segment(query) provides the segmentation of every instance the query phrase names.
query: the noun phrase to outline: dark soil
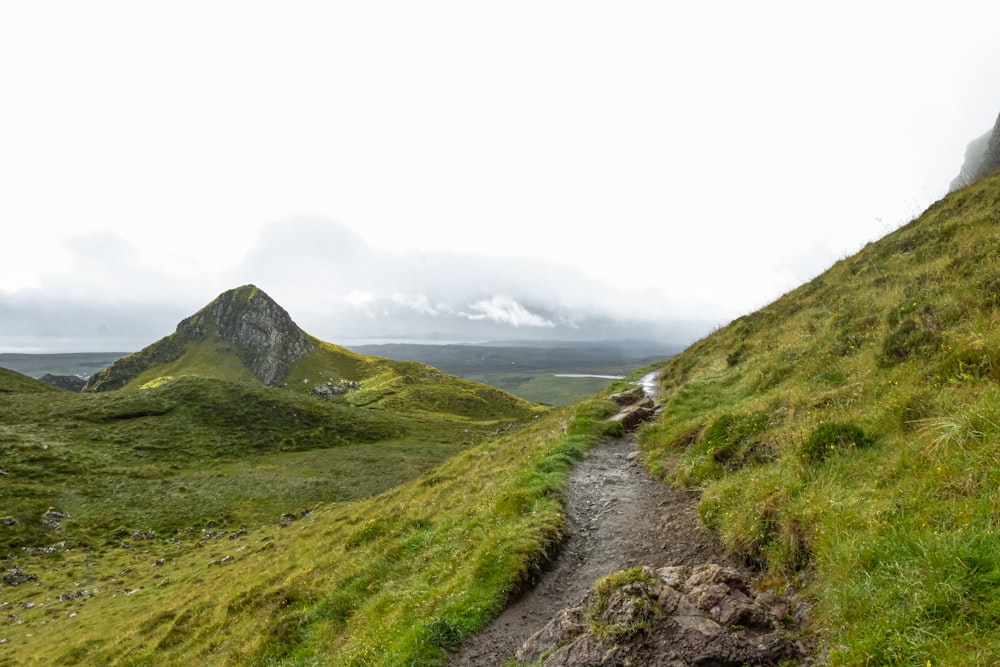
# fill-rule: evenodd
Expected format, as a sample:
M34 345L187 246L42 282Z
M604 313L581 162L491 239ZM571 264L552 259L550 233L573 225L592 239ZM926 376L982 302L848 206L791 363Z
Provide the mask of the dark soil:
M557 557L535 586L513 602L494 622L466 643L450 660L449 667L495 667L507 664L524 641L548 622L559 610L576 604L598 579L613 572L637 565L694 565L710 562L736 565L727 558L715 537L701 525L696 508L697 492L689 489L676 489L652 477L638 458L628 458L638 448L633 438L628 436L599 445L575 468L567 489L567 536Z

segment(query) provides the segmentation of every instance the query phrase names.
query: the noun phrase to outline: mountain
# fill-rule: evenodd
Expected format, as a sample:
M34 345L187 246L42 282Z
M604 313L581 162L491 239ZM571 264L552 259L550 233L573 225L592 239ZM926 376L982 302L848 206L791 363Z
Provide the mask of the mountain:
M404 482L486 437L542 415L547 410L492 387L452 376L422 364L360 355L309 336L294 324L287 312L256 287L244 286L224 293L177 326L176 332L96 373L81 394L67 392L9 370L0 369L0 469L6 471L0 502L12 523L0 533L0 548L22 548L53 537L50 525L38 519L53 507L74 517L58 526L62 535L81 540L104 539L108 530L123 524L170 532L209 518L252 522L297 506L365 497Z
M679 483L702 487L701 516L730 550L764 570L769 578L800 587L813 599L831 664L930 664L967 665L1000 664L1000 521L997 514L1000 483L1000 222L1000 175L993 174L943 198L919 217L759 311L737 319L668 361L661 372L663 417L645 432L642 441L653 467Z
M963 164L958 175L951 183L948 191L954 191L971 184L1000 167L1000 116L993 127L982 135L972 140L967 147Z
M497 418L503 415L526 415L534 409L530 403L488 385L460 379L423 364L362 355L308 335L295 324L286 311L261 290L249 284L223 293L196 313L180 322L175 332L137 352L121 358L92 376L84 391L103 392L127 388L152 387L182 377L214 378L227 381L285 388L290 392L323 397L340 403L371 408L387 408L403 412L426 410L466 417Z
M292 320L286 311L261 290L249 284L223 293L199 311L179 323L175 332L141 351L118 360L92 377L86 387L86 391L106 391L120 388L149 370L191 357L193 349L205 345L221 345L220 353L232 353L253 376L266 385L277 385L285 379L291 366L317 346ZM214 373L213 363L203 363L202 368Z

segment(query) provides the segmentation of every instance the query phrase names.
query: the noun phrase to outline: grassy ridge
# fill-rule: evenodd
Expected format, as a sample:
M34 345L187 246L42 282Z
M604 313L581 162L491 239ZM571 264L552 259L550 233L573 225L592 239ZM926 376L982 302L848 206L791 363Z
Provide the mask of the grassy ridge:
M666 363L662 376L664 416L643 433L643 443L656 467L675 463L676 480L705 487L701 509L705 523L719 531L727 547L770 570L775 580L803 578L815 599L832 665L1000 664L1000 491L1000 179L993 177L943 199L917 219L758 312L735 321Z
M560 493L571 467L587 448L620 426L602 421L616 407L608 402L591 402L574 410L551 411L526 427L467 450L415 480L365 501L318 507L313 513L280 526L263 525L236 532L207 527L167 539L129 540L129 546L89 551L67 544L47 554L17 556L17 565L39 580L0 590L2 601L17 612L15 622L0 630L0 664L237 664L440 665L450 649L497 614L510 594L534 572L559 535L563 522Z
M270 521L282 513L326 501L351 500L377 493L413 477L510 422L528 419L540 410L506 395L492 403L481 400L496 390L469 386L466 381L435 380L438 402L434 413L396 393L397 409L362 409L345 400L324 401L309 393L188 375L147 381L145 389L74 395L4 370L0 382L19 391L0 394L0 469L5 471L0 497L3 513L17 522L0 530L0 543L6 548L37 545L68 536L86 541L103 540L108 531L123 528L171 532L208 519L238 523ZM58 535L40 519L49 507L73 515Z

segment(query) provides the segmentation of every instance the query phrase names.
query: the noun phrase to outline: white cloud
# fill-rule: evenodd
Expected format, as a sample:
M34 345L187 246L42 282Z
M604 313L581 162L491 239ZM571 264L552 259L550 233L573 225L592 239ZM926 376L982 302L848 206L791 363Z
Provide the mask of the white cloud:
M460 316L474 321L490 321L510 325L516 327L531 327L552 328L556 325L550 320L530 311L509 296L498 294L488 299L484 299L468 304L470 313L463 312L459 313Z
M412 294L408 294L401 292L395 292L392 296L393 303L413 310L419 313L432 316L439 314L441 308L445 307L442 303L437 307L432 306L427 295L422 293Z
M376 301L377 297L373 292L363 289L354 289L348 293L345 299L352 307L363 312L369 318L375 317L372 311L372 306Z

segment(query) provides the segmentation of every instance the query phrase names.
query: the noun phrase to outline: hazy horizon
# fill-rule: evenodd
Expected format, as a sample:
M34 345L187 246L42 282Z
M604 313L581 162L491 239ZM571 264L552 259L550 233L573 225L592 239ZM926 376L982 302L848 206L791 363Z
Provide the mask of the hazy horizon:
M139 348L171 332L177 322L235 285L255 283L286 308L303 329L325 340L438 336L451 339L643 337L686 343L765 305L923 211L944 193L960 168L967 143L991 127L1000 108L1000 44L991 32L1000 7L988 2L810 4L772 1L715 5L552 3L297 3L293 6L179 2L163 7L99 0L92 3L6 4L0 8L0 60L6 100L0 112L0 209L7 251L0 266L0 347Z

